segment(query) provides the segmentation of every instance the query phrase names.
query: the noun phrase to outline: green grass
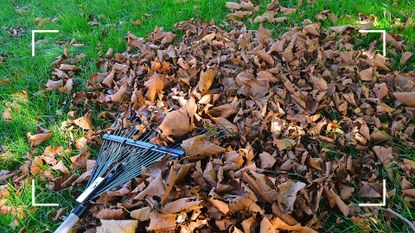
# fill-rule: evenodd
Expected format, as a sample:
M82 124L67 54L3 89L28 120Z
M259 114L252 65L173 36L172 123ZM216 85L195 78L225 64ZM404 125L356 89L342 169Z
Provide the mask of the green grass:
M2 0L0 4L0 54L6 53L9 58L0 67L0 78L9 77L10 85L0 85L0 115L6 109L5 104L9 103L13 105L12 119L9 123L0 119L0 144L8 148L7 153L0 157L0 168L12 170L17 168L26 160L27 152L31 150L26 134L34 131L38 125L52 130L52 137L33 152L35 156L41 154L46 146L63 146L67 150L69 137L60 128L61 123L69 117L65 114L69 109L70 95L55 93L43 93L39 92L51 75L51 63L64 49L53 42L58 41L68 42L74 39L85 46L78 48L68 47L71 54L85 53L88 57L81 62L81 71L75 78L75 90L84 89L84 82L96 69L96 61L111 47L117 52L123 52L126 48L125 37L129 31L138 36L144 36L158 26L172 31L175 23L197 17L206 20L214 19L218 24L224 20L228 12L224 5L226 0L94 0L89 1L73 0L47 0L43 1L27 0ZM338 25L356 23L358 13L372 14L378 17L377 29L385 29L389 32L402 34L404 40L408 42L410 50L414 51L415 34L414 27L404 30L392 27L397 17L404 23L409 16L415 18L414 11L415 4L411 1L371 0L347 0L343 1L331 0L329 1L319 1L313 6L306 5L307 0L297 14L289 16L289 21L277 26L268 24L264 25L273 31L274 36L278 36L296 25L300 25L305 18L315 21L315 15L325 9L329 9L338 16ZM0 217L0 232L16 232L23 226L27 232L51 232L59 224L51 220L57 209L52 207L31 207L31 183L26 183L21 190L14 190L10 184L11 193L8 204L25 208L26 218L19 220L19 226L12 228L8 226L15 218L10 215ZM50 192L41 181L37 181L37 202L56 202L67 208L63 214L68 214L74 203L71 191L57 192ZM393 197L390 206L409 219L415 222L415 211L407 207L401 197ZM31 33L32 29L55 29L60 31L56 34L37 34L36 57L31 57ZM378 223L372 229L391 231L400 231L403 225L398 219L392 226L382 225L382 216L380 214ZM335 232L357 232L358 228L349 219L335 226ZM399 65L400 54L393 58L394 69L408 71L414 69L415 58L411 58L406 66ZM53 18L58 17L59 21L36 27L35 18ZM22 37L10 37L7 33L8 28L24 28ZM371 40L380 38L375 35L361 37L357 42L362 47L367 46ZM403 148L401 156L413 159L413 150ZM28 90L29 100L17 98L13 94L22 92ZM298 0L280 1L283 6L295 7ZM338 216L332 214L325 224L328 227L334 224ZM333 25L329 19L321 23L325 29ZM25 13L19 15L15 11L16 7L27 9ZM395 179L390 179L391 187L401 187ZM99 26L92 26L87 23L91 21L99 22ZM269 1L260 0L261 5L265 6ZM336 119L335 111L327 114ZM141 25L133 25L134 21L142 21ZM78 153L74 150L68 157ZM96 108L93 115L100 111ZM259 25L252 25L253 29ZM83 131L76 134L82 135ZM265 11L263 6L261 12ZM68 166L69 161L65 160Z

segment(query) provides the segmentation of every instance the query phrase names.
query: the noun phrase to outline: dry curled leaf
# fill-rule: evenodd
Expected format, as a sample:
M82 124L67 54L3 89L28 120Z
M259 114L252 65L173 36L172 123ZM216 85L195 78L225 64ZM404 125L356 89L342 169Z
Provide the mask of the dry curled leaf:
M138 209L130 212L130 216L135 219L137 219L142 222L145 221L146 221L150 218L150 214L152 210L150 207L144 207L139 209Z
M247 18L249 16L253 14L253 12L249 11L245 11L239 10L241 11L237 11L233 13L227 15L228 18L236 20Z
M72 91L73 87L73 79L71 78L69 79L68 79L63 87L58 87L58 91L62 93L68 94Z
M256 194L256 195L260 197L264 200L270 203L274 202L278 197L278 193L268 177L262 174L259 174L253 171L249 171L244 172L243 175L243 179L247 182L249 186Z
M404 65L404 63L405 65L407 61L412 57L412 53L407 51L408 52L404 52L402 55L400 62L400 64Z
M28 135L29 142L30 142L32 147L40 145L40 144L46 140L51 136L52 132L46 129L39 126L38 125L36 132L38 133L33 135L29 132Z
M205 135L200 135L185 140L181 143L181 147L186 151L186 157L190 159L201 159L211 155L219 154L225 152L226 150L220 146L217 145L209 141L207 136Z
M81 152L79 155L71 157L70 159L72 163L72 167L77 169L86 167L86 164L88 159L90 155L90 152L86 150L82 151Z
M63 86L63 81L61 80L48 80L47 85L46 83L47 90L51 91L53 90L57 90Z
M2 115L2 119L7 122L12 120L12 118L11 111L12 111L10 107L7 107L5 111L4 111Z
M203 71L201 72L199 81L198 86L199 91L202 92L202 93L207 91L212 86L215 76L215 71L211 69L207 69L209 70Z
M225 6L227 6L225 7L231 10L240 10L242 7L242 5L238 3L234 2L226 2Z
M362 81L372 81L373 79L373 77L374 73L373 68L368 68L359 72L359 76Z
M288 182L278 185L279 193L278 198L278 202L281 206L285 213L286 212L291 212L293 209L294 203L296 199L297 193L301 190L306 186L306 184L301 182L296 182L288 181Z
M55 169L53 170L59 171L65 174L69 174L69 171L67 167L66 167L62 161L59 161L57 164L53 165L52 169Z
M59 67L60 70L67 71L75 71L81 69L78 66L74 65L65 64L61 64Z
M101 219L123 219L125 216L125 214L122 209L102 209L96 214L96 218Z
M135 233L138 225L138 221L136 220L105 220L101 219L101 226L98 226L96 230L97 233Z
M260 226L260 233L277 233L276 229L275 228L268 218L264 216L261 221Z
M220 200L212 198L209 198L209 202L224 214L226 215L229 211L229 207L228 204Z
M39 157L35 157L32 162L30 168L30 170L33 176L35 176L42 170L43 160Z
M93 113L89 112L83 116L78 118L73 121L75 125L76 125L85 130L91 130L93 128L92 123L92 114Z
M164 89L166 80L164 76L159 74L154 74L151 78L144 83L144 84L148 89L146 93L147 98L151 101L154 101L155 97L158 93Z
M164 231L174 229L176 226L176 215L174 214L163 214L156 211L152 211L150 215L150 223L148 227L147 226L147 231Z
M411 107L415 107L415 91L411 92L393 92L393 96L403 104Z
M175 136L182 136L189 132L193 129L193 126L192 121L188 114L188 113L185 109L182 109L169 112L168 112L159 127L162 132L162 136L166 137Z

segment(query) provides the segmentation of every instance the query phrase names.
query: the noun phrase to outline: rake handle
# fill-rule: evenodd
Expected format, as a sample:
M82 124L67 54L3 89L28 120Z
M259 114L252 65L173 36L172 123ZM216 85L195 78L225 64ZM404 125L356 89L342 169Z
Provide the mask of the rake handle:
M79 220L80 219L76 214L72 213L65 219L65 221L53 232L56 233L68 233Z
M79 204L65 220L54 232L55 233L68 233L75 225L80 219L84 213L85 213L88 208L89 207L82 204Z

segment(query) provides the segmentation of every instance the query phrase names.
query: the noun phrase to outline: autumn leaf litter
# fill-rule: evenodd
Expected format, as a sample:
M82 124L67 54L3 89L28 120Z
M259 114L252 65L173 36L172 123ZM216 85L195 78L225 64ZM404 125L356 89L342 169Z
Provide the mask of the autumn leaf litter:
M208 232L226 231L235 232L315 232L321 230L328 215L335 211L350 219L362 229L368 228L366 215L375 214L379 209L359 208L356 200L371 200L382 196L381 169L385 170L390 177L395 177L399 171L402 189L390 188L388 198L395 193L402 196L409 208L414 208L415 188L408 178L415 175L415 162L407 158L398 158L401 148L393 144L394 137L405 147L414 149L415 75L392 70L389 60L372 50L355 49L354 42L358 28L371 26L374 19L363 18L360 26L345 25L323 30L319 24L305 19L301 27L295 27L275 39L262 23L278 24L287 20L286 15L295 13L297 9L285 8L273 0L262 15L253 17L260 7L250 2L227 3L229 21L220 26L195 20L177 23L176 28L184 33L181 38L160 28L143 38L127 34L127 51L115 54L111 48L98 62L99 70L86 81L87 91L74 93L72 97L70 119L62 124L61 128L67 131L84 130L86 136L72 140L72 146L81 153L70 158L71 166L66 166L62 155L69 152L60 147L45 149L42 155L31 158L16 172L0 171L0 182L12 177L16 185L31 176L38 176L49 183L49 188L56 191L85 184L95 163L86 145L100 147L102 130L93 124L91 113L94 106L103 106L106 110L99 113L99 118L113 120L116 113L131 110L150 117L158 124L159 143L173 141L195 129L208 125L224 126L236 132L244 143L228 141L208 141L204 135L183 140L182 145L187 154L183 159L158 162L143 172L141 176L118 189L110 191L99 199L89 215L80 222L79 229L92 231L97 225L96 218L101 220L96 232L105 232L109 229L122 229L126 232L134 232L137 227L151 231L165 231L178 229L182 232L201 230ZM46 83L45 91L73 92L73 76L82 70L76 65L85 55L69 58L67 51L54 62L53 78ZM412 55L398 36L387 35L392 51L403 51L401 63L405 64ZM51 131L39 127L36 133L28 133L28 139L33 148L51 137ZM258 31L249 29L240 20L248 18L260 24ZM6 213L16 208L7 206L2 198L0 213ZM326 10L318 15L318 19L335 18ZM8 187L0 186L0 197L6 195ZM83 169L83 174L70 173L74 169Z

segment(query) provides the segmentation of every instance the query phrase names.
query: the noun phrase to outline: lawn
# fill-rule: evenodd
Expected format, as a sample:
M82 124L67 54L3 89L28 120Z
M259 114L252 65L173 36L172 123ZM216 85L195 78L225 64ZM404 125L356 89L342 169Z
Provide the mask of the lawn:
M63 50L62 44L72 41L80 46L69 46L69 54L86 53L86 58L81 63L81 72L76 76L74 87L76 91L85 89L84 83L97 69L98 58L103 56L110 47L116 52L123 52L126 48L126 36L129 31L137 36L144 36L158 27L175 31L174 24L180 21L198 18L207 21L213 20L218 24L224 21L229 12L225 7L225 0L162 0L157 1L137 0L93 0L89 1L73 0L60 1L56 0L35 1L25 0L2 0L0 4L0 59L5 56L5 61L0 62L0 115L5 111L8 105L13 105L11 119L7 121L0 119L0 170L15 170L31 155L41 154L46 146L57 146L62 145L66 150L69 146L71 138L61 130L61 123L68 119L67 113L72 95L55 92L43 92L44 86L51 75L51 64L56 57L62 54ZM273 31L274 36L278 36L307 18L316 21L315 16L326 8L337 15L337 25L352 24L358 21L358 13L376 16L378 24L374 28L400 34L409 46L409 50L415 51L415 27L401 29L398 22L405 23L409 17L415 18L415 3L409 0L396 1L390 0L371 0L317 1L313 6L306 0L295 15L290 15L288 21L277 27L271 24L264 25ZM23 227L29 232L52 232L61 222L51 220L58 208L54 207L33 207L31 197L31 180L27 179L25 186L15 191L10 184L10 193L7 205L20 207L14 214L0 215L0 232L17 232ZM61 207L66 207L64 214L68 214L75 204L71 189L60 192L51 192L41 180L37 180L36 203L59 203ZM328 215L325 226L333 232L356 232L358 227L353 223L334 212ZM37 125L52 130L52 137L33 151L27 139L27 132L35 132ZM394 196L389 206L411 221L415 221L415 210L408 207L402 197ZM403 223L399 221L389 224L383 224L383 216L378 216L376 224L371 227L379 232L397 231L402 230ZM59 33L41 34L36 35L36 57L31 57L31 31L36 29L59 30ZM407 71L414 70L415 57L404 66L399 64L400 54L387 56L393 61L395 70ZM368 47L371 40L377 39L378 35L362 36L358 42L363 48ZM388 189L400 187L399 180L388 179ZM281 5L288 7L297 7L297 1L282 1ZM401 156L414 160L414 150L409 149ZM334 25L332 21L327 20L322 23L324 29ZM11 29L21 30L21 35L9 35ZM70 163L69 158L78 152L72 151L66 155L66 161ZM17 215L26 215L15 223ZM80 130L74 138L85 133ZM261 7L269 2L261 0ZM254 24L249 27L257 28L259 24ZM109 123L94 119L102 124ZM100 111L97 107L94 116ZM265 12L263 7L259 13Z

